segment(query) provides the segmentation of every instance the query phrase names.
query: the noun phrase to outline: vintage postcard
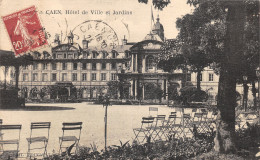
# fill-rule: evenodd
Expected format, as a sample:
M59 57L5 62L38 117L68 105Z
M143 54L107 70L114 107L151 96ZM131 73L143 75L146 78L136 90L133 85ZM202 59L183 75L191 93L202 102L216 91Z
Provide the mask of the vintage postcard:
M0 0L0 159L141 159L204 159L208 157L218 157L221 153L222 159L257 159L260 144L259 105L259 81L260 77L259 64L259 1L197 0L76 0L22 0L16 1Z

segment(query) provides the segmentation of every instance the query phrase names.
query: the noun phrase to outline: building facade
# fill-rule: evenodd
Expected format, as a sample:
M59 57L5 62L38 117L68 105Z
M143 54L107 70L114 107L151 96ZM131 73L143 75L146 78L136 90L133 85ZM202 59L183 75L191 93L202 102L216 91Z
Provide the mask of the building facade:
M84 99L96 99L100 95L107 93L109 86L106 84L111 81L120 81L124 92L118 91L118 97L124 98L141 99L147 99L160 98L151 95L155 88L160 89L156 91L161 92L161 96L166 100L168 96L168 88L175 85L175 88L180 88L182 84L183 74L180 70L172 73L165 73L162 69L158 68L156 59L161 52L161 46L164 40L164 30L157 17L157 21L154 25L150 33L141 41L137 43L128 43L126 39L122 39L122 45L117 46L111 50L104 50L93 47L89 47L86 39L82 40L81 44L75 43L71 32L68 37L68 43L63 44L59 41L59 37L54 38L56 45L50 51L36 52L31 53L34 58L33 64L22 68L20 71L19 84L20 91L23 97L30 99L37 99L41 98L58 99L62 100L71 98ZM14 78L12 75L11 83L14 83Z

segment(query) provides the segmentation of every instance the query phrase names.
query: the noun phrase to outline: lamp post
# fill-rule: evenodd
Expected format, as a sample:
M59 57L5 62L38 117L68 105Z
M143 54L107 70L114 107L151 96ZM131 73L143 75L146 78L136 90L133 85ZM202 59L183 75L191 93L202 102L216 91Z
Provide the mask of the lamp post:
M243 101L243 106L245 109L246 112L247 108L247 96L248 92L247 79L248 77L247 76L243 76L243 84L244 94L243 98L244 96Z
M103 100L103 107L105 107L105 115L104 119L105 123L105 132L104 130L105 134L104 132L105 142L105 152L107 152L107 111L108 107L110 104L110 97L107 95L106 95Z
M259 105L260 97L260 69L259 66L256 70L256 75L258 79L258 94L257 107Z

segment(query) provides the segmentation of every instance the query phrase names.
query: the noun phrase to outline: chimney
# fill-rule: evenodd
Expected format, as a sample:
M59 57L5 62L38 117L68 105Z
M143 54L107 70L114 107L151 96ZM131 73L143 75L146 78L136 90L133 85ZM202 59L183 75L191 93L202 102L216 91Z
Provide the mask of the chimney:
M83 50L84 49L88 49L88 42L85 38L85 35L84 38L82 41Z
M54 43L57 43L55 44L60 45L59 35L57 34L56 33Z
M124 39L122 41L122 45L126 45L127 43L127 38L126 40L125 36L124 34Z

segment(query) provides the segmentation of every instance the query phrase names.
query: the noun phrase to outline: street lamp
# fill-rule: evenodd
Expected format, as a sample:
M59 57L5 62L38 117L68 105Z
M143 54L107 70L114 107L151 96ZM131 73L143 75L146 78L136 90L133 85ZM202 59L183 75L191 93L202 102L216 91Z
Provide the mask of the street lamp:
M259 106L260 94L260 69L259 66L256 70L256 75L258 79L258 103L257 103Z
M247 82L248 77L247 76L243 76L243 85L244 93L243 104L244 109L245 107L245 112L247 108L247 95L248 91Z

